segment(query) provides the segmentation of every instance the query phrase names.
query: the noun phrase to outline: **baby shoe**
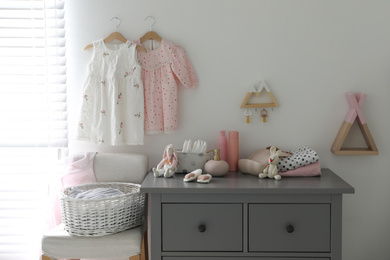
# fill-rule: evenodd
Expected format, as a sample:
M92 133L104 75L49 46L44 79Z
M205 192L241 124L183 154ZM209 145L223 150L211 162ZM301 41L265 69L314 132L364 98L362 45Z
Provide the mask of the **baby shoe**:
M189 182L195 180L202 174L202 170L201 169L197 169L185 175L184 179L182 180L185 182Z
M212 177L210 174L204 174L199 176L198 175L197 181L198 183L202 183L207 184L211 181Z

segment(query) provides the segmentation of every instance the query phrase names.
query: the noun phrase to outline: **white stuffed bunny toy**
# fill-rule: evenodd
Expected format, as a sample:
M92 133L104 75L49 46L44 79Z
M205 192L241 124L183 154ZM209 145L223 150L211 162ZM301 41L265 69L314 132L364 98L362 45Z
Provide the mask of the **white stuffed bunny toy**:
M158 177L163 176L166 178L172 177L174 174L177 168L178 164L178 160L176 154L176 152L172 144L168 144L170 145L167 145L165 149L164 148L163 158L160 163L156 167L152 168L155 177Z
M258 175L260 179L261 178L267 178L265 177L272 178L273 178L280 181L281 177L278 173L277 163L278 163L280 159L279 157L282 153L282 151L280 150L276 151L276 147L274 146L273 145L270 149L270 154L271 154L268 161L269 163L263 171L263 172Z

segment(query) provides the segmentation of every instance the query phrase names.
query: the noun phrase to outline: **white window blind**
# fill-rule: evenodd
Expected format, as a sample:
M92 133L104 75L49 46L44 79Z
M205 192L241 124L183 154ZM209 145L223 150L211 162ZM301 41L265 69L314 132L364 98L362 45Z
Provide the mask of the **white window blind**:
M67 122L65 34L64 0L0 0L0 260L27 260L38 259L40 250L40 240L47 216L48 182L62 170L62 164L58 157L68 143Z

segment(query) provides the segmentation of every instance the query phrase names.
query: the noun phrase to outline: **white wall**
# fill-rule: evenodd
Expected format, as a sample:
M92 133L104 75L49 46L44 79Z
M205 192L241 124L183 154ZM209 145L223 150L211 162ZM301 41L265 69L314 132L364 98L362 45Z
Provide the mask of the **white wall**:
M389 139L385 135L389 133L390 89L390 15L390 0L224 0L67 0L67 27L69 108L70 152L87 151L142 152L150 155L151 166L161 159L162 151L166 144L172 143L179 148L187 138L207 140L210 148L215 147L219 130L236 130L240 132L240 157L245 158L253 151L269 145L275 145L286 150L294 150L307 144L319 153L321 165L331 169L355 187L357 194L344 196L343 227L343 260L390 259L390 235L388 223L390 219L389 187L390 177L387 166L389 155ZM101 147L74 140L81 97L81 91L91 51L83 51L84 46L111 33L116 25L109 20L114 16L119 16L122 22L119 31L129 39L140 38L149 28L149 22L143 20L150 14L157 20L154 30L163 37L184 46L199 76L199 87L191 90L180 88L180 128L178 134L146 136L144 146ZM345 92L365 92L368 96L362 109L379 150L379 156L336 156L330 152L330 148L348 110ZM239 107L249 87L258 83L262 79L266 79L280 106L271 111L266 125L253 116L251 125L245 124L243 112ZM356 131L349 142L361 142L360 132Z

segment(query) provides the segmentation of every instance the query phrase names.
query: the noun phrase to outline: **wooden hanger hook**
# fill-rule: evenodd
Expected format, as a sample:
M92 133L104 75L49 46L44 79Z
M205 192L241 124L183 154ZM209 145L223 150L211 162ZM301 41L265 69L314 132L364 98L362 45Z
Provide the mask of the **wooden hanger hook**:
M152 29L156 22L154 17L152 16L147 16L145 19L145 20L152 19L152 23L149 28L151 29L148 31L152 31Z
M118 24L116 25L115 30L117 33L118 27L119 27L121 23L121 19L118 17L113 17L113 18L112 17L110 21L113 21L114 19L117 20L118 20Z

